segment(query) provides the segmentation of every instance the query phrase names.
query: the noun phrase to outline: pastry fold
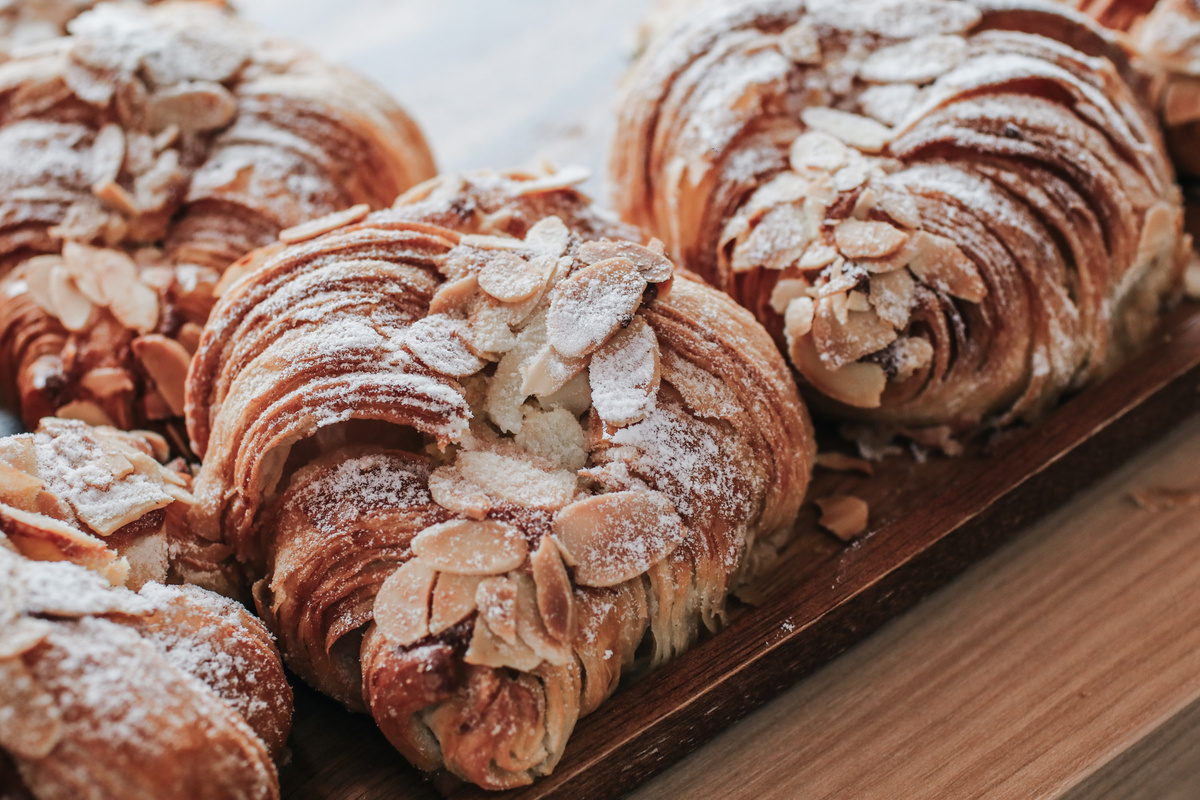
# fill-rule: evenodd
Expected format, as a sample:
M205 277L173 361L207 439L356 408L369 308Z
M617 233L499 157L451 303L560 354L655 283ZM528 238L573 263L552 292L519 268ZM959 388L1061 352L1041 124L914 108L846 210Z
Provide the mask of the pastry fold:
M811 427L785 364L766 331L726 296L675 270L657 243L643 246L619 237L637 234L594 208L569 185L579 177L477 174L439 178L402 196L392 208L309 239L263 250L241 263L206 327L188 382L188 422L193 448L204 455L192 520L199 535L231 546L240 564L259 577L253 596L296 673L349 707L368 710L398 749L422 770L444 770L492 790L521 785L554 769L577 718L594 710L631 672L653 668L693 644L702 629L716 630L725 614L727 594L787 538L809 478L814 451Z
M610 163L617 207L626 218L659 236L684 264L749 307L787 351L811 401L834 414L931 442L1042 414L1061 394L1102 376L1143 345L1165 305L1177 296L1190 245L1182 227L1181 198L1155 122L1129 85L1139 80L1112 36L1066 7L1036 2L754 0L710 3L685 17L640 60L626 84Z

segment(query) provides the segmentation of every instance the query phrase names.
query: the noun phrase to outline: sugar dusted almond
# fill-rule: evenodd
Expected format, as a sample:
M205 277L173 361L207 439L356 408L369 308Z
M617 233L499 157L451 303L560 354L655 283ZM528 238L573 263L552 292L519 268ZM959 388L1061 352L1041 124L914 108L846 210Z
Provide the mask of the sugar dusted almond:
M1175 246L1177 233L1181 222L1178 210L1165 201L1160 201L1148 210L1144 218L1136 256L1138 263L1144 263Z
M463 657L466 663L498 669L510 669L526 672L536 669L543 660L519 639L511 643L506 641L491 630L483 618L477 618L470 643Z
M870 167L867 161L861 157L854 158L844 167L838 170L833 176L832 183L837 192L848 192L865 184L869 178L871 173ZM851 152L857 154L856 150Z
M833 263L838 257L837 249L827 244L815 243L810 245L800 258L797 265L802 270L812 270L821 269Z
M823 394L839 402L859 408L876 408L880 406L882 393L887 383L887 375L880 365L869 362L859 362L849 363L837 369L832 369L824 364L811 337L802 337L789 343L789 353L793 363L807 381Z
M932 344L923 337L909 337L896 342L893 348L893 356L897 371L894 379L898 384L908 379L931 363L934 353Z
M815 306L813 300L806 296L792 298L784 312L784 329L787 340L791 342L808 335L812 328L815 311Z
M94 184L100 184L117 181L125 159L126 145L124 131L120 125L111 122L102 126L93 141L91 179Z
M430 600L437 571L420 558L410 560L391 573L381 586L374 600L373 614L374 622L390 643L402 646L411 644L429 634L429 612Z
M743 408L736 395L724 380L668 348L663 351L661 360L662 380L675 387L688 407L697 415L712 419L738 420L744 412Z
M770 306L775 313L783 315L792 300L799 297L807 297L811 285L806 279L798 278L786 278L777 282L773 288L769 301Z
M478 275L479 286L482 290L495 299L508 303L513 303L525 300L539 293L544 288L549 275L538 267L546 262L539 261L535 264L512 252L502 251L491 257Z
M150 96L146 110L151 130L157 132L176 125L182 133L202 133L216 130L225 126L232 120L237 111L237 101L229 91L219 83L204 81L188 81L157 90Z
M561 642L569 642L573 639L576 625L576 611L569 577L558 547L549 536L544 536L539 546L530 556L531 573L536 587L536 603L544 626L549 635Z
M634 264L647 282L654 283L665 281L673 275L674 264L663 254L632 242L608 240L586 242L581 245L577 255L585 264L590 265L614 258L623 258Z
M82 421L94 426L111 426L115 425L112 419L99 407L95 403L85 400L73 400L57 408L54 415L64 419L70 419Z
M0 731L0 746L23 759L41 759L49 756L63 737L64 726L55 697L35 676L19 658L0 660L0 706L6 723Z
M12 467L29 475L39 475L34 438L32 434L14 434L0 438L0 460Z
M881 258L895 253L907 242L909 235L886 222L864 221L849 219L842 222L834 229L834 237L838 250L848 258Z
M864 312L872 310L865 293L856 290L848 292L847 299L847 312Z
M879 153L891 138L891 129L875 120L847 112L823 106L810 106L801 113L801 118L805 125L814 130L829 134L841 141L865 153Z
M183 415L185 408L186 381L190 358L188 352L181 344L161 334L147 334L132 341L132 350L137 358L174 414Z
M519 530L507 524L495 521L451 520L425 529L414 537L411 544L413 551L425 563L436 569L467 575L496 575L518 567L523 563L527 554L527 548Z
M915 292L915 283L907 270L901 269L891 272L872 275L869 284L869 299L877 315L897 329L903 329L908 323Z
M361 221L369 214L370 208L369 204L362 203L285 229L280 232L278 237L281 242L293 244L313 239L337 229Z
M555 408L544 411L529 407L522 429L513 439L524 452L544 459L567 470L576 471L585 467L588 455L586 433L576 417L565 408Z
M47 620L24 616L5 619L5 624L0 630L0 663L22 655L40 644L53 629L55 625ZM15 601L10 610L0 606L0 618L6 617L11 613L20 613ZM4 701L0 701L1 707Z
M519 197L538 194L570 188L587 180L591 174L590 170L584 167L572 165L531 180L521 182L516 193Z
M49 297L54 313L65 328L72 331L79 331L86 328L94 313L94 306L76 286L65 266L55 266L50 269L48 280Z
M523 572L519 572L509 575L517 591L516 602L516 632L519 639L544 661L557 666L564 666L573 662L573 650L570 644L550 634L545 624L537 602L537 587L531 576Z
M779 49L783 55L796 63L806 65L820 65L823 59L820 40L816 30L805 17L801 20L785 29L779 36Z
M621 426L640 421L653 409L661 375L659 364L658 341L653 329L640 317L635 317L629 327L617 333L593 354L589 367L589 377L593 407L601 419L613 425Z
M636 264L624 258L613 258L589 266L572 274L557 285L552 293L547 325L549 342L559 354L568 357L579 357L589 354L606 341L616 330L629 324L640 303L647 284Z
M547 343L523 368L523 380L521 390L525 396L549 396L563 388L572 378L581 373L588 363L585 358L568 358L561 355Z
M913 234L915 253L908 266L914 275L928 286L971 302L980 302L987 294L987 289L974 264L951 239L923 232Z
M883 349L898 337L895 328L871 311L848 312L845 324L839 323L824 303L818 306L813 323L813 339L824 363L830 368L835 370L856 361L865 356Z
M510 317L503 308L498 305L482 303L474 306L468 319L468 324L460 333L464 340L477 354L501 354L510 351L516 344L517 340L510 327Z
M443 572L438 575L434 590L429 622L429 634L436 635L460 622L476 609L475 594L482 577L475 575L465 575L448 572Z
M829 133L813 130L802 134L793 141L789 151L789 162L793 170L800 172L808 168L834 172L846 165L849 158L848 148L843 142Z
M835 495L815 501L822 512L818 523L843 541L850 541L867 529L869 512L868 504L859 498L851 495Z
M541 254L557 259L567 252L570 242L570 231L560 218L556 216L550 216L540 220L531 227L527 233L525 239L526 245L533 247Z
M464 478L480 487L492 497L530 508L558 509L568 504L574 496L577 483L577 476L571 470L546 470L525 459L483 451L465 451L459 453L456 463Z
M430 304L429 315L448 314L458 314L465 315L478 290L478 280L476 274L470 274L465 277L442 284L435 293Z
M869 476L874 474L874 467L870 462L863 459L854 457L844 453L833 451L824 451L817 454L815 465L833 471L845 472L850 471L856 471Z
M475 598L475 603L483 620L487 623L488 628L507 643L515 645L517 637L517 585L505 576L492 576L481 579L477 586Z
M93 536L71 525L42 513L33 513L0 504L0 529L16 547L18 551L33 559L50 561L65 560L96 570L116 585L123 585L130 566L99 537Z
M0 502L28 511L35 511L37 497L44 486L43 480L19 470L0 460Z
M462 335L466 321L443 314L434 314L418 320L406 330L403 341L405 346L420 361L433 370L452 377L464 377L480 371L487 363L468 349Z
M913 196L905 190L884 190L879 192L876 208L884 213L897 223L910 229L919 230L922 225L922 219L919 208Z
M492 500L482 488L464 478L456 468L449 466L442 466L431 472L429 480L429 491L434 502L452 512L463 514L472 519L481 520L486 517L492 506Z
M899 126L910 111L920 105L919 100L924 91L913 84L892 83L869 86L858 97L859 106L863 113L889 126Z
M63 258L58 255L48 254L28 258L22 262L19 268L22 281L31 298L40 308L53 314L53 302L50 295L50 274L52 269L63 264ZM7 288L11 291L15 291L15 286L20 285L10 282Z
M806 231L806 214L801 208L791 204L774 207L767 212L749 234L734 250L731 266L735 273L758 268L781 270L797 260L805 251L811 240Z
M585 586L613 586L635 577L670 554L683 540L686 534L683 522L668 499L661 493L653 491L625 491L593 496L571 504L556 515L553 526L557 541L575 565L575 583Z
M950 35L934 35L918 37L895 45L878 48L867 56L859 66L858 74L863 80L881 83L906 83L921 84L930 82L959 65L967 56L967 43L962 37Z

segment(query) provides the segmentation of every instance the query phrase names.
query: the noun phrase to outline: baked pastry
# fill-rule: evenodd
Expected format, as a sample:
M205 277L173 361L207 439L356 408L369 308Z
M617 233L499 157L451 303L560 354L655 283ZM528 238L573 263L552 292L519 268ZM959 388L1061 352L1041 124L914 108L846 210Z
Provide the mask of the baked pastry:
M1109 27L1129 33L1127 43L1136 56L1137 64L1151 79L1149 94L1155 99L1170 151L1178 169L1193 176L1200 176L1200 154L1196 145L1200 138L1200 4L1195 0L1137 0L1133 2L1106 0L1077 0L1073 4Z
M350 71L329 65L297 46L263 35L210 3L178 2L151 6L105 4L73 20L70 35L21 52L0 67L0 320L0 381L31 429L41 417L56 415L124 428L156 426L176 448L183 448L182 423L184 375L223 269L250 249L275 241L280 231L337 210L354 215L389 204L400 191L433 174L432 159L418 129L384 93Z
M280 756L290 726L291 696L278 655L264 626L237 605L203 589L147 583L138 593L110 585L102 575L70 562L33 561L18 554L4 534L0 534L0 755L0 784L5 797L74 800L278 798L280 787L272 759Z
M1062 394L1108 372L1140 347L1177 291L1188 251L1179 194L1156 126L1123 77L1136 79L1111 36L1079 14L1049 3L981 0L752 0L709 3L684 20L640 60L626 83L611 157L616 204L624 216L660 237L684 264L749 307L788 352L809 400L839 417L869 421L871 429L905 432L924 442L947 444L954 435L1038 416Z
M10 2L0 9L0 60L15 50L37 44L66 34L68 22L98 4L99 0L20 0L20 2ZM205 0L215 5L226 6L222 0ZM143 0L149 4L157 0ZM136 0L123 0L123 2L133 2Z
M660 247L601 237L628 230L594 211L563 176L476 174L436 179L354 225L314 224L321 236L259 251L240 264L241 276L221 297L205 330L188 380L188 424L194 450L204 455L192 518L199 535L227 543L254 576L256 602L295 673L351 708L369 710L396 748L423 771L441 769L490 789L518 786L552 770L578 717L591 712L630 671L657 666L720 624L727 593L788 535L814 459L812 431L785 365L767 333L727 297L674 269Z

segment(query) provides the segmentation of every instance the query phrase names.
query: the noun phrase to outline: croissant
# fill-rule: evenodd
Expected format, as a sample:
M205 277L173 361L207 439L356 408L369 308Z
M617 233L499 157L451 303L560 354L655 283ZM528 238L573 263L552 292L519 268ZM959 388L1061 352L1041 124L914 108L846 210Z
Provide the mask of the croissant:
M22 52L0 67L0 287L0 382L31 429L41 417L56 415L124 428L155 426L182 452L184 377L222 271L238 257L312 218L344 209L349 219L390 203L399 192L433 174L432 158L418 129L389 98L356 74L327 64L296 46L264 35L207 2L177 2L151 6L106 4L78 17L70 25L71 35Z
M635 65L622 97L610 168L619 212L661 238L683 263L751 309L789 355L811 402L840 417L866 421L869 429L907 433L920 441L945 442L984 428L1037 417L1064 392L1104 375L1144 344L1164 305L1177 295L1190 244L1182 229L1181 198L1155 124L1126 81L1135 78L1112 37L1080 15L1050 3L981 0L754 0L710 3L686 18Z
M8 54L20 48L31 46L65 35L69 24L74 18L97 5L99 0L23 0L19 2L10 2L0 9L0 58L6 58ZM221 6L225 6L224 0L199 0ZM139 0L150 4L158 0Z
M614 691L621 676L661 664L720 623L728 591L755 570L789 532L808 480L814 451L811 426L783 361L769 336L732 300L673 268L660 247L607 237L634 232L591 208L566 175L480 174L439 179L410 190L392 208L301 242L277 245L248 257L208 321L188 379L188 428L194 450L203 455L192 520L200 536L227 543L253 578L256 603L295 673L352 709L368 709L391 742L421 770L443 770L492 790L524 784L552 770L576 721Z

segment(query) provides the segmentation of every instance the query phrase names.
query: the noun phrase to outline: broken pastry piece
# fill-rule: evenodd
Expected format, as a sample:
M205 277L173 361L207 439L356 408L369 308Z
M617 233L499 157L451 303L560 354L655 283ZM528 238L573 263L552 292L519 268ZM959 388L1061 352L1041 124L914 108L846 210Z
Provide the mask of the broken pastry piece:
M1189 247L1182 226L1181 198L1154 122L1123 77L1132 73L1112 35L1059 5L956 0L815 2L710 2L684 19L641 59L626 85L611 163L616 202L624 216L660 237L681 262L750 308L791 357L811 401L836 415L920 437L922 429L955 436L1040 415L1063 393L1104 375L1141 346L1178 290Z
M578 718L595 710L625 675L663 663L721 624L728 592L754 571L766 549L788 535L809 478L814 452L811 427L785 364L767 333L728 297L675 271L660 246L617 239L628 229L596 211L573 189L571 173L539 176L482 174L438 178L361 221L259 252L244 262L206 327L188 383L189 432L195 451L204 455L192 518L199 536L231 546L241 564L258 577L254 597L294 672L351 708L369 711L399 750L423 771L444 770L492 790L522 785L554 769Z
M0 299L0 386L30 429L44 416L69 417L122 428L155 427L182 451L183 380L223 270L243 253L274 241L280 231L332 212L359 214L389 204L399 192L433 174L432 158L418 129L384 93L348 70L326 64L302 48L263 35L209 2L175 2L152 6L106 4L73 19L68 36L21 50L0 69Z

